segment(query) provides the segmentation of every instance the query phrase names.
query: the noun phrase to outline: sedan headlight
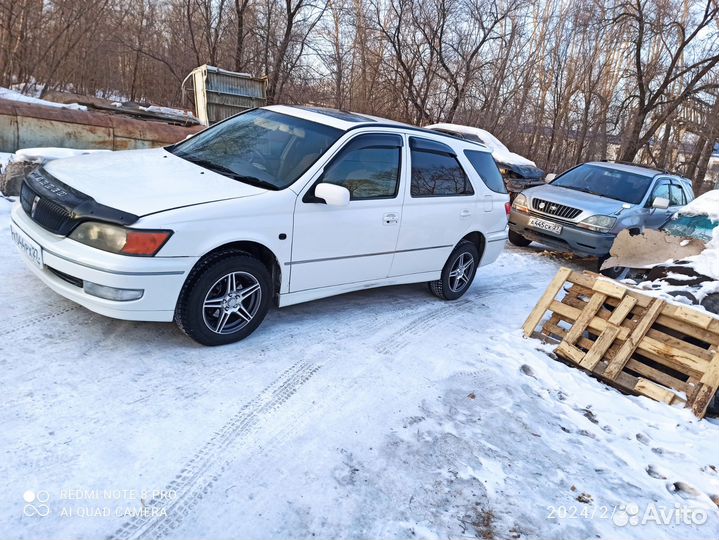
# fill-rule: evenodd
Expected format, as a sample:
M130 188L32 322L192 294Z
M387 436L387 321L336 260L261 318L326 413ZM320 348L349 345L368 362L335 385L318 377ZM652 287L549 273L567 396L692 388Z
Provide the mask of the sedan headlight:
M115 225L96 222L84 222L74 229L69 236L72 239L95 248L114 253L138 256L154 256L172 235L172 231L164 230L144 230L127 228Z
M601 215L593 215L576 224L577 226L591 230L601 232L608 232L613 228L616 222L616 217Z
M515 198L512 204L512 206L515 210L523 212L529 212L528 201L527 197L524 194L520 193Z

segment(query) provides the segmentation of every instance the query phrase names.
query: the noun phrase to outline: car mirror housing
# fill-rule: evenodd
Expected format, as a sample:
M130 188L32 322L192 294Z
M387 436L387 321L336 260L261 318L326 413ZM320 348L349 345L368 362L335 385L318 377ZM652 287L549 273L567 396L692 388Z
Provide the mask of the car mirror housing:
M334 206L348 206L350 199L350 193L348 189L344 187L327 183L320 183L315 188L315 197L319 198L324 200L326 204Z
M545 183L549 183L553 181L556 177L557 175L554 173L550 173L545 176L544 181Z
M659 209L666 209L669 207L670 203L671 202L667 199L662 197L655 197L652 203L652 208Z

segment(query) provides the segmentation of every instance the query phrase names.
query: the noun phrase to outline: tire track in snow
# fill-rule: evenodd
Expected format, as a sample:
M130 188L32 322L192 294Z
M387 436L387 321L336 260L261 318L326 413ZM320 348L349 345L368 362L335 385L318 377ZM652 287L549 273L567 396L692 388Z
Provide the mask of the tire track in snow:
M220 428L200 450L193 455L171 482L165 487L166 491L172 490L177 494L175 499L168 501L153 499L145 505L145 513L124 523L115 533L108 537L109 540L132 539L141 537L160 538L171 532L189 515L192 509L211 488L220 475L233 460L227 457L227 449L252 433L264 419L272 415L304 384L321 368L322 364L300 361L289 368L251 401L245 405ZM165 515L160 515L163 508Z
M393 354L404 348L416 337L424 333L429 329L436 325L468 312L479 305L477 301L499 294L514 292L519 288L528 289L533 289L537 287L530 283L515 282L507 279L486 290L479 291L476 298L464 298L441 306L412 319L389 337L374 347L379 354Z
M445 321L460 313L465 311L468 306L472 301L467 299L456 301L438 308L433 309L426 313L412 319L395 332L388 338L384 340L375 347L376 351L382 354L391 354L400 350L409 344L412 338L425 332L430 328L441 322Z
M167 484L165 491L174 490L178 496L172 501L153 499L145 504L145 514L128 520L109 536L107 540L129 540L143 537L162 538L178 527L183 520L188 517L192 509L209 491L220 476L234 460L227 457L227 450L239 441L249 439L263 421L272 415L313 376L321 369L323 363L300 361L289 368L228 420L190 459L172 481ZM386 319L395 317L396 313L383 312L382 316L374 317L359 325L368 334L375 335L378 330L386 327ZM341 334L356 335L358 326L354 326ZM439 310L446 310L452 306L443 305ZM166 516L156 514L164 508Z
M8 324L4 326L0 327L0 336L3 336L37 326L54 318L80 309L80 305L71 305L43 315L39 315L31 317L26 317L17 322Z
M145 503L145 513L126 521L107 540L128 540L143 537L161 538L172 532L189 516L192 510L209 491L222 473L233 463L234 459L228 456L228 450L240 441L250 439L264 421L276 413L284 404L293 395L322 368L323 363L300 361L289 368L228 420L188 461L174 479L167 484L165 491L174 491L177 495L173 501L154 499ZM427 304L430 308L406 324L395 334L375 348L381 352L393 352L407 345L415 335L445 320L454 313L458 315L467 311L476 302L470 298L447 304ZM387 317L396 318L396 312L391 315L387 313L359 324L370 335L385 327ZM482 296L515 290L518 285L506 279L507 286L501 285L482 292ZM158 512L164 509L164 515ZM416 306L411 310L416 313Z

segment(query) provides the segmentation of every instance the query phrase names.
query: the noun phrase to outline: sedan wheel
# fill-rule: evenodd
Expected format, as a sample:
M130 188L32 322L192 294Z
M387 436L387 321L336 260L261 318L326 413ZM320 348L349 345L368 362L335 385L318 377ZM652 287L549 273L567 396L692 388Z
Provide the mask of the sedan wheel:
M480 256L477 248L475 244L469 241L464 240L457 245L450 255L443 269L439 280L428 283L429 289L435 296L445 300L455 300L462 296L469 288L475 276Z
M210 289L205 298L203 305L203 319L207 327L212 331L219 334L232 334L250 323L256 314L261 304L262 292L258 280L252 275L246 272L231 272L218 280Z
M183 287L175 314L175 320L180 328L192 339L204 345L221 345L241 340L253 332L263 320L269 308L269 302L272 294L270 273L261 261L249 255L232 251L216 253L202 261L194 268Z
M471 253L463 251L453 264L452 269L449 274L449 287L452 292L457 293L466 287L470 282L470 280L473 276L475 261Z

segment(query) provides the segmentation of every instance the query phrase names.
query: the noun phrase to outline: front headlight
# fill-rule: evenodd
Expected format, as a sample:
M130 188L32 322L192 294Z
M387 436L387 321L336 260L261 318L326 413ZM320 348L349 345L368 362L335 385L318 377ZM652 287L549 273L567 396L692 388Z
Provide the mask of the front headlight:
M139 256L154 256L172 235L172 231L162 230L143 230L127 228L115 225L96 222L84 222L74 229L69 236L72 239L95 248L114 253Z
M587 218L581 222L577 223L577 226L588 229L600 232L608 232L613 228L616 222L616 217L601 215L595 215Z
M528 203L528 199L524 194L520 193L515 198L512 204L512 206L515 210L523 212L529 212Z

